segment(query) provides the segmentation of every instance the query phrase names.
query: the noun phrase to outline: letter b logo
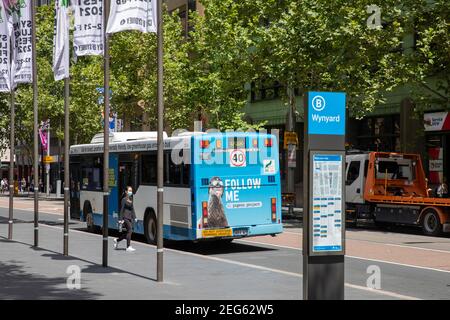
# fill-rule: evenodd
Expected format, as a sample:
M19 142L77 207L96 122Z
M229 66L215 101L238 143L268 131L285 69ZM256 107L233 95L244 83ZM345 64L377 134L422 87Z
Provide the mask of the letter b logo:
M321 96L315 96L312 100L312 106L315 111L321 111L325 108L326 102L325 104L325 99Z

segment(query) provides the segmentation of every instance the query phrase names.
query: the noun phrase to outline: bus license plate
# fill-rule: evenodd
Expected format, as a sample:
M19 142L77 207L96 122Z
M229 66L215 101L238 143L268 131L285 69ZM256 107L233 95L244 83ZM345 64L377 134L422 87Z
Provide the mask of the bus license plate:
M232 236L233 233L231 228L227 228L229 229L206 229L202 230L202 236L205 237L227 237Z
M233 231L233 235L236 236L247 236L248 234L248 228L242 228L238 229L234 229Z

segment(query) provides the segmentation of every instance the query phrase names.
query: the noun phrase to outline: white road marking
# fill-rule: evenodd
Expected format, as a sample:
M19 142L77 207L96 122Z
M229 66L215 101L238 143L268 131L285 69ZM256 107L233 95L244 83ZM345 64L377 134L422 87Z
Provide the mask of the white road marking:
M258 244L267 245L275 247L286 248L290 249L295 250L301 251L301 249L296 247L287 246L283 245L279 245L273 244L257 241L252 240L248 239L236 239L238 240L233 240L240 243L254 243Z
M180 251L178 250L165 248L165 250L181 254L187 255L220 262L242 266L255 269L277 273L295 277L300 278L304 276L299 273L295 273L277 269L251 264L236 261L215 257L211 257L189 252ZM389 296L401 299L410 300L421 300L420 298L398 294L398 293L382 290L373 289L361 286L348 283L345 283L345 286L353 289L362 290L373 293L378 294ZM97 237L102 237L102 235L93 234L78 230L69 230L72 232L76 232L91 235ZM155 248L156 250L156 246L144 243L137 243L137 245L145 246ZM60 227L47 225L43 224L45 226L50 228L59 229L63 229Z
M449 253L450 255L450 251L446 250L433 249L407 245L403 244L398 244L389 242L389 243L374 240L370 240L353 238L346 236L346 239L349 240L362 241L380 244L390 246L396 246L400 247L411 248L420 250L433 251L443 253ZM302 236L303 234L301 231L297 232L287 231L283 231L283 233L299 235ZM402 234L391 234L397 236L402 236ZM425 237L430 238L427 236L419 236L421 237ZM439 239L447 239L445 238L436 238ZM450 242L447 243L450 245ZM415 235L413 236L417 236L419 235Z
M382 290L378 289L374 289L362 286L346 283L345 282L345 286L351 288L367 291L368 292L390 296L396 298L407 300L423 300L421 299L416 297L408 296L389 291Z
M363 260L379 262L388 264L392 264L402 266L415 268L428 270L441 272L450 273L450 270L445 270L428 267L419 266L415 265L405 264L394 262L384 260L380 260L376 259L359 257L355 256L345 255L346 257L358 259ZM235 241L248 243L252 243L271 246L276 247L285 248L300 251L302 251L302 249L288 246L278 245L261 242L250 240L244 240L240 239L242 240L235 240Z
M346 257L362 260L372 261L377 262L391 264L401 266L409 267L414 268L427 270L440 272L449 273L450 273L450 270L445 270L428 267L419 266L407 264L400 263L382 260L365 258L354 256L346 255Z

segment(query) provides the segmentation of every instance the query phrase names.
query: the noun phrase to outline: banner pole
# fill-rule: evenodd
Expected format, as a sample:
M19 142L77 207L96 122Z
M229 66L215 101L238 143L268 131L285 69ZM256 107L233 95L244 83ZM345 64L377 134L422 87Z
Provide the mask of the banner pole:
M10 138L10 155L9 178L9 210L8 233L8 239L12 241L13 233L13 216L14 182L14 166L15 160L14 162L15 147L14 149L15 141L15 93L13 88L10 93L10 121L11 125Z
M109 209L108 205L109 197L109 118L110 110L109 101L110 97L109 92L110 63L109 50L109 37L106 31L107 24L109 16L110 2L109 0L103 0L104 11L103 9L104 17L103 29L104 37L104 119L103 123L104 127L104 142L103 175L103 227L102 252L103 250L102 259L103 268L108 266L108 228L109 224L108 213Z
M39 241L39 227L38 223L39 217L39 198L38 200L39 192L39 153L38 130L38 98L37 75L36 52L36 0L32 0L31 4L32 34L32 74L33 96L33 136L34 144L34 162L33 166L34 174L34 182L33 186L34 198L34 247L38 247Z
M70 95L70 80L68 76L64 80L64 119L64 222L63 245L63 255L68 257L69 226L68 228L69 212L69 188L70 184L69 177L70 179L69 172L70 169L69 164L69 117L70 107L69 109L70 98L69 93Z
M163 92L163 33L162 26L163 28L162 9L162 0L153 0L157 2L157 71L157 111L158 115L157 128L158 129L157 136L157 282L163 282L163 190L164 155L163 128L164 107Z

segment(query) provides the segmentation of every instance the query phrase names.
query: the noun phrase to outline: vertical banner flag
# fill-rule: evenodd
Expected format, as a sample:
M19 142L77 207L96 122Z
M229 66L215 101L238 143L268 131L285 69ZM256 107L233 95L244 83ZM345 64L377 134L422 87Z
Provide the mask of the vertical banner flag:
M3 1L0 1L0 63L0 92L8 92L11 90L10 65L10 54L11 48L10 44L11 34L11 28L8 27L8 21L4 7Z
M55 0L55 22L54 35L53 58L53 69L55 81L61 80L69 77L70 56L69 45L69 0Z
M111 0L111 8L106 31L108 33L114 33L127 30L136 30L144 33L151 32L156 33L156 0Z
M76 56L95 55L103 55L103 12L102 14L103 7L102 0L73 0L72 5L75 13L74 40L74 49Z
M9 23L12 24L13 50L13 56L11 70L11 79L13 87L19 83L30 83L33 81L32 76L32 31L31 8L31 0L4 0L4 4L5 10L8 16Z
M50 123L50 121L48 120L46 121L42 121L39 130L39 135L41 142L43 151L46 152L47 152L49 140L48 142L48 134Z
M48 144L47 133L45 130L44 132L42 128L39 128L39 135L41 142L43 151L46 152L47 150Z

